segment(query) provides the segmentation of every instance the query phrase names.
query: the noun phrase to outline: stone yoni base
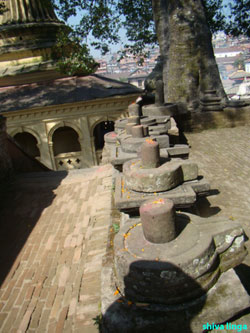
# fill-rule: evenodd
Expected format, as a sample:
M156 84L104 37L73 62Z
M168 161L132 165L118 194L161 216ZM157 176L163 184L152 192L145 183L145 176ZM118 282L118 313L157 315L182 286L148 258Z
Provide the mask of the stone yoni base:
M187 208L193 206L197 199L197 196L206 196L209 194L210 186L208 182L204 179L200 179L192 181L187 182L171 190L163 192L155 193L148 193L138 192L132 191L126 187L123 175L122 174L118 174L115 180L115 204L116 208L122 211L129 212L129 211L138 210L139 206L148 199L160 197L169 199L173 201L176 208Z
M113 282L112 266L107 266L103 268L102 277L102 304L103 326L102 332L109 333L166 332L187 332L200 333L211 325L214 325L214 330L218 332L215 327L215 324L224 323L224 328L227 332L227 325L230 326L230 318L239 313L250 306L250 298L235 271L231 269L224 273L222 275L214 287L205 295L193 301L174 306L169 306L158 304L132 303L115 292L115 286Z

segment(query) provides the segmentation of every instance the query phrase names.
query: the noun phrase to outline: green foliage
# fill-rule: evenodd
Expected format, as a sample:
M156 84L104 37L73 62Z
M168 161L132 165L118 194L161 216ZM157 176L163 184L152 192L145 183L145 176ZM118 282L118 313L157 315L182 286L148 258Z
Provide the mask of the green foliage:
M119 232L120 228L119 224L115 223L112 224L112 225L115 233Z
M65 73L69 75L88 75L92 73L97 69L98 65L90 54L88 48L86 44L81 44L78 37L73 30L68 27L60 30L57 36L57 42L52 51L52 56L56 61L58 68L59 72Z
M66 22L71 17L80 14L80 19L79 24L74 27L75 33L81 40L97 49L101 50L102 54L108 53L110 43L111 44L118 43L120 39L119 34L119 30L121 27L120 19L116 1L112 0L54 0L54 5L58 15ZM88 37L92 37L96 40L88 42Z
M215 33L219 31L225 30L225 16L223 13L223 0L203 0L203 4L205 8L205 11L208 25L209 25L211 33Z
M75 16L80 17L79 22L71 33L70 39L74 41L78 46L72 46L72 52L70 56L63 57L60 66L61 70L76 73L84 73L88 74L93 71L95 65L89 54L86 44L100 50L103 55L109 51L112 44L117 44L120 40L120 32L122 28L126 33L126 38L129 42L124 45L124 52L119 53L121 58L129 52L136 56L140 55L141 59L146 56L145 47L149 46L153 47L157 42L153 17L152 0L147 0L52 0L58 15L66 22L70 18ZM225 31L234 35L244 34L250 37L250 15L249 10L250 4L250 0L230 0L230 8L231 16L226 18L223 9L224 5L222 0L201 0L204 6L208 24L212 33L220 31ZM67 42L63 41L58 45L60 50L64 52L64 45L68 50ZM91 71L88 70L90 64Z
M231 34L234 36L244 35L250 37L250 0L233 0L229 5L231 14L229 23L226 26L226 32Z
M91 319L94 321L94 325L95 325L99 328L97 329L101 329L102 321L102 314L100 314L95 317Z
M233 63L234 68L239 69L244 69L245 65L244 56L241 54L239 58L236 60L235 59L234 65Z
M80 16L80 22L74 29L76 34L80 37L82 42L88 42L89 45L101 50L103 54L109 51L109 45L120 42L119 32L121 28L125 30L128 43L123 46L133 54L144 55L145 46L149 45L153 45L157 43L153 18L152 0L57 0L53 0L58 14L65 22L72 16ZM236 35L240 33L249 35L250 24L249 19L249 12L250 0L231 0L230 11L231 9L231 18L230 22L226 21L225 15L223 9L223 0L202 0L205 10L209 26L212 33L219 31L225 30ZM88 41L89 37L95 38L95 41Z
M117 5L118 10L120 14L120 17L123 17L122 23L122 27L126 30L126 36L129 42L124 46L131 54L138 55L144 57L148 55L144 51L146 46L153 45L157 44L157 40L153 18L152 1L150 0L120 0Z

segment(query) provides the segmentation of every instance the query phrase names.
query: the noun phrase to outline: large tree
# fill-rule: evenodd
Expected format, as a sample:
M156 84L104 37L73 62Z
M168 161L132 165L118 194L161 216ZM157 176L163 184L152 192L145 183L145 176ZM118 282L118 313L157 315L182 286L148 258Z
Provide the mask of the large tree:
M203 3L199 0L153 0L152 4L156 29L163 66L163 71L164 93L165 102L171 102L180 103L192 109L196 109L203 94L207 90L216 90L218 95L224 100L227 98L223 88L212 48L211 33L208 26L205 14L205 9Z
M158 42L162 59L165 102L177 102L186 107L196 108L202 95L205 90L215 89L224 102L226 97L220 78L213 52L211 39L212 33L223 29L235 34L243 33L249 36L249 0L228 0L231 4L231 21L226 21L222 13L223 0L90 0L54 0L54 4L59 14L65 21L73 15L82 15L79 23L74 30L73 35L82 38L83 42L89 43L105 52L109 49L109 45L119 41L119 28L125 28L128 42L125 47L135 53L143 54L146 46L152 45ZM96 39L91 42L87 39L89 35Z

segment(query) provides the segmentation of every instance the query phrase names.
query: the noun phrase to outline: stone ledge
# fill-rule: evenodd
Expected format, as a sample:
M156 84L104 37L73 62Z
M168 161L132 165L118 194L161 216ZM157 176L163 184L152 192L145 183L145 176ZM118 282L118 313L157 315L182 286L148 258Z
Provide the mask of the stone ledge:
M180 116L177 120L178 124L182 130L189 132L199 132L203 130L209 129L242 126L250 124L250 105L243 107L226 107L223 111L213 112L206 112L192 113L189 119L184 119Z

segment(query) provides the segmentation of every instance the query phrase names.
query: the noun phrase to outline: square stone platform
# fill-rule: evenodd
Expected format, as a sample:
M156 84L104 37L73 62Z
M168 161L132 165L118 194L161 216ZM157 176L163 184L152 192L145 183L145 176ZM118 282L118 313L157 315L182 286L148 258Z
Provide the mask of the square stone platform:
M124 212L130 212L134 211L137 212L141 204L145 201L152 198L158 197L170 199L174 202L176 209L187 208L193 206L196 201L198 196L205 196L209 194L210 186L206 180L202 179L191 181L186 182L179 186L171 190L163 192L147 193L133 191L127 188L125 184L124 178L122 172L116 176L115 185L115 207L120 210Z

